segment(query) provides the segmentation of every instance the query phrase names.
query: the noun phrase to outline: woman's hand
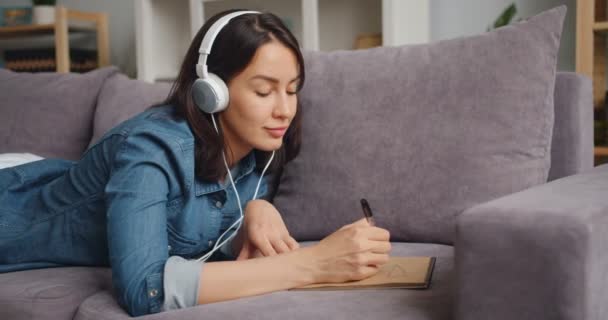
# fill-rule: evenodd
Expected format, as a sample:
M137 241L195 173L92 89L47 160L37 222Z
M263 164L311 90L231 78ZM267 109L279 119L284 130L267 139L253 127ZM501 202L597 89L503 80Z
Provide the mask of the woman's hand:
M243 225L236 236L234 247L241 249L236 260L243 260L263 256L271 256L291 251L299 248L299 244L290 235L277 209L270 203L264 200L253 200L249 201L245 209Z
M352 280L359 280L367 278L377 273L380 266L388 261L391 248L390 240L390 234L386 229L370 226L364 218L351 224L344 226L320 241L314 248L314 256L316 261L317 269L317 282L344 282Z

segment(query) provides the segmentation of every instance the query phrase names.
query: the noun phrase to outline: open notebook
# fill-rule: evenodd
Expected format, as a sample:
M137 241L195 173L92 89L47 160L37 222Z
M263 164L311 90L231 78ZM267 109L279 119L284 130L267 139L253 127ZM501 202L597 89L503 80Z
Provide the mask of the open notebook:
M429 287L436 259L435 257L390 257L388 262L381 267L379 272L373 276L362 280L343 283L319 283L291 289L292 290L341 290L358 289L381 288L396 288L419 289L425 289Z

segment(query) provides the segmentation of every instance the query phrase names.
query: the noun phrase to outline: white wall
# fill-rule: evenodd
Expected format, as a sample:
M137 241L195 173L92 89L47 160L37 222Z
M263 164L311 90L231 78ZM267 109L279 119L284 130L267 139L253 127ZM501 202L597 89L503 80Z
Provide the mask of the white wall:
M561 44L558 59L558 70L575 71L575 65L576 0L431 0L431 41L477 34L484 32L488 26L492 25L495 20L506 7L515 1L518 11L514 21L518 18L526 18L553 7L566 4L568 9L561 40Z
M417 0L413 1L391 0L383 0L382 7L383 33L382 35L383 45L390 46L396 46L406 44L413 44L426 43L430 41L430 4L431 0Z

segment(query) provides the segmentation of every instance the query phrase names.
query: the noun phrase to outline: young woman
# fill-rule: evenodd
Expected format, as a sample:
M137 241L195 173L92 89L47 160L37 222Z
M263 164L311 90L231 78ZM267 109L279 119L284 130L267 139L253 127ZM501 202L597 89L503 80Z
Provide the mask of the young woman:
M301 248L289 234L276 208L266 200L252 199L269 195L269 178L262 173L270 162L269 175L274 174L298 154L300 142L300 117L297 95L305 79L303 59L297 41L276 16L270 13L240 13L228 21L213 40L210 55L201 57L199 47L209 29L231 11L215 15L199 30L187 52L174 87L163 105L153 107L111 129L76 162L58 159L45 159L0 170L0 272L69 265L111 266L113 284L118 302L133 316L271 292L318 282L342 282L370 277L387 261L390 248L388 231L367 224L363 219L343 227L313 246ZM206 103L214 103L198 85L207 71L225 82L227 87L227 109L214 113L205 112Z

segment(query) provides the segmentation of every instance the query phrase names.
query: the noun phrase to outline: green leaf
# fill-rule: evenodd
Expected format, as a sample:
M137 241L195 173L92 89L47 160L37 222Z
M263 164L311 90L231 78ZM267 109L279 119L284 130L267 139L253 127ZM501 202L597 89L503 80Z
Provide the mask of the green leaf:
M498 28L509 24L517 12L517 9L515 3L512 3L511 5L506 8L496 20L494 23L494 28Z

